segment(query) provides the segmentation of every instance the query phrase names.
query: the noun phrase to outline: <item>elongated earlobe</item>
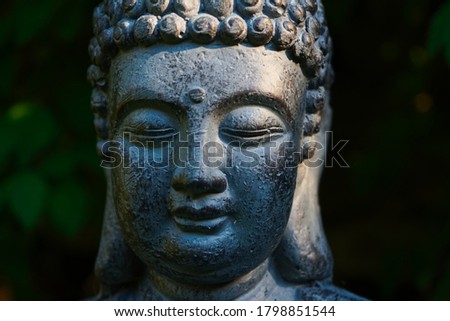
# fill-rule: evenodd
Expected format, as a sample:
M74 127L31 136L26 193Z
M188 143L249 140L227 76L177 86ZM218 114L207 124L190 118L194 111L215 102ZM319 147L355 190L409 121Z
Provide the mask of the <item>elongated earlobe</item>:
M107 181L107 193L104 220L103 228L99 250L95 265L95 273L101 284L101 297L107 297L113 294L115 290L138 279L142 273L143 265L126 243L120 227L113 202L111 179L110 170L105 170L105 174Z
M314 281L331 280L333 263L332 256L322 226L319 202L318 201L318 186L322 170L322 166L309 166L304 162L298 166L296 189L295 193L289 221L282 240L274 255L274 261L280 274L286 281L298 284L305 284ZM331 121L331 109L327 106L322 116L321 130L317 133L309 137L310 140L315 141L325 146L325 132L329 129ZM325 155L325 148L316 151L316 157L324 159Z

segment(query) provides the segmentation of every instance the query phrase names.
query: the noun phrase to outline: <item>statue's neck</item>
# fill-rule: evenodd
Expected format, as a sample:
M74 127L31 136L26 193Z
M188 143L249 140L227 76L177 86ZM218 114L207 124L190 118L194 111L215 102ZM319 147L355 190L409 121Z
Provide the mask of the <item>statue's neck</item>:
M249 273L229 283L217 285L201 285L183 284L158 273L152 270L149 271L149 278L150 286L161 294L161 299L174 300L193 300L198 301L209 300L213 301L218 300L234 300L252 291L268 273L268 259L265 262Z

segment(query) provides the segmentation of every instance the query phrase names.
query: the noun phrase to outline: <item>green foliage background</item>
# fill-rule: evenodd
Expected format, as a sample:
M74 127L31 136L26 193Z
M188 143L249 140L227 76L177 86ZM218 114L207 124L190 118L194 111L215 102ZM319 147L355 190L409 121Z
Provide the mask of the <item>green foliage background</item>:
M335 277L337 284L372 299L394 300L421 299L450 299L450 145L449 132L450 1L406 0L390 1L324 0L335 47L336 82L333 90L334 138L351 140L343 153L351 168L345 169L335 167L325 170L321 188L321 201L325 226L336 260ZM0 3L0 138L0 299L82 299L96 292L93 264L100 234L105 187L95 150L95 134L89 109L90 89L84 72L89 64L86 47L91 34L91 13L95 3L89 0L17 0Z

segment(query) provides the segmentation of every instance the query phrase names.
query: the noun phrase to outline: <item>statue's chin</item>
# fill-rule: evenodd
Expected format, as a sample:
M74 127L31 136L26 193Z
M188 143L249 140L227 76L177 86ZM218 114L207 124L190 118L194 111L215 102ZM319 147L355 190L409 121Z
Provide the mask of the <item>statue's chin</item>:
M158 266L158 268L149 270L150 280L152 284L164 292L172 293L176 295L176 292L185 290L197 292L205 294L210 292L210 295L216 291L227 290L234 288L234 292L241 292L241 290L247 291L259 283L267 271L268 265L268 259L259 264L246 270L242 269L230 269L227 267L221 270L211 271L207 273L198 273L194 274L183 271L174 270L165 266Z
M236 249L228 248L225 250L229 253L236 253L234 254L224 255L224 248L217 252L196 250L191 248L188 252L178 252L177 255L170 255L170 253L164 252L157 256L159 258L147 258L147 266L155 273L163 276L173 281L185 284L196 285L218 285L231 282L249 273L263 263L270 253L261 253L257 256L249 257L245 257L239 253Z
M195 286L199 285L216 286L220 286L232 282L249 273L253 269L247 270L229 270L225 268L221 270L206 272L208 273L201 273L201 272L194 274L185 271L181 271L174 270L170 268L165 267L161 267L153 273L157 273L172 281L173 282Z
M233 260L229 259L221 264L218 262L211 262L207 264L193 261L188 265L181 265L175 260L179 259L168 258L167 262L160 260L152 266L152 272L161 275L173 281L185 284L196 285L218 285L231 282L247 274L259 266L265 260L254 260L247 263L237 259Z

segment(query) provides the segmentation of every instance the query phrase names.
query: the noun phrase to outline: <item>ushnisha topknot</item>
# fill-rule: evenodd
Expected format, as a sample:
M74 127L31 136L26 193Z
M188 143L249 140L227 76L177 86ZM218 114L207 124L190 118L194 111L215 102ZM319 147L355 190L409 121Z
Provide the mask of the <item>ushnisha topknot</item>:
M255 46L268 45L271 41L279 51L292 48L295 56L300 60L314 59L316 68L323 59L324 50L328 42L326 28L321 5L315 0L169 0L105 0L94 10L93 21L95 35L90 45L90 52L93 63L106 72L110 61L120 49L124 50L136 46L150 46L159 41L170 43L177 43L187 40L202 44L220 40L229 46L245 42Z
M104 0L95 8L93 16L93 27L94 35L89 45L89 53L93 64L88 68L88 78L94 87L91 100L91 104L95 117L95 125L99 141L98 147L99 151L109 134L107 118L107 76L111 60L121 50L125 51L136 46L146 47L163 43L173 44L188 41L203 44L219 41L226 45L232 46L242 44L254 46L265 46L271 50L289 50L294 59L299 63L305 76L311 79L307 95L307 120L304 130L304 136L311 136L319 131L322 111L326 94L332 82L331 53L331 43L321 0Z

